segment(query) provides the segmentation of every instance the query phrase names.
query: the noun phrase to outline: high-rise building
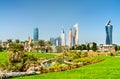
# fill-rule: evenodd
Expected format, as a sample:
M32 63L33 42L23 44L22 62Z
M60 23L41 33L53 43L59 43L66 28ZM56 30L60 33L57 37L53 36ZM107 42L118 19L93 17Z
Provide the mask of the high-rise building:
M34 42L38 41L39 37L39 32L38 28L34 28L33 32L34 30L33 35L33 40Z
M70 47L72 46L72 41L73 37L72 33L72 29L70 29L69 32L68 42Z
M75 33L74 37L75 35L75 45L78 45L79 44L78 37L78 25L77 23L74 25L75 31L74 35Z
M56 39L54 38L50 38L50 43L51 41L52 46L56 46Z
M56 39L56 46L61 46L61 39L62 38L58 37Z
M61 32L61 46L65 46L66 45L66 41L64 29L62 29Z
M75 27L72 31L72 46L75 46L75 37L76 33L75 32Z
M112 45L112 34L113 26L109 23L112 21L109 20L105 27L106 33L106 45Z

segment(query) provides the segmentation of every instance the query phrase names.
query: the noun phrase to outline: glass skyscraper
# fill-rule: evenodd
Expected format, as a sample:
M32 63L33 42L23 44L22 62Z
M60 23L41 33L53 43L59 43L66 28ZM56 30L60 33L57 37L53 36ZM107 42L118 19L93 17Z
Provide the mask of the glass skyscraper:
M61 46L65 46L66 44L65 33L63 28L61 31Z
M112 34L113 26L109 23L112 21L109 21L105 27L106 33L106 45L112 45Z
M34 42L38 41L39 37L39 32L38 28L34 28L33 36L33 40Z

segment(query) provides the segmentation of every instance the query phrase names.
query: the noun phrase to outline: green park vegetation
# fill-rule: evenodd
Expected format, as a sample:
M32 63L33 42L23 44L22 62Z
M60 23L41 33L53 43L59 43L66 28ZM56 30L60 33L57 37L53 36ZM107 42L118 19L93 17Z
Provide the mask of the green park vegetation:
M12 68L12 67L19 67L19 66L22 66L22 64L25 64L23 63L23 60L19 62L17 61L18 60L18 57L15 56L13 55L12 55L11 51L9 54L8 52L0 52L0 67L2 67L4 69L9 69L12 68L12 70L16 70L16 68ZM26 62L25 63L30 63L29 61L37 61L39 58L46 58L49 59L49 58L52 58L56 56L56 54L53 53L35 53L35 52L27 52L24 54L24 57L23 57ZM12 61L13 59L12 56L14 56L14 59L15 61ZM37 62L36 63L39 63L40 61ZM15 59L15 58L17 58ZM19 55L20 56L20 55ZM11 57L11 58L10 57ZM17 59L17 60L16 60Z
M72 79L119 79L120 77L120 72L119 74L120 70L120 57L108 56L100 56L98 57L98 56L94 58L100 58L104 59L104 61L94 64L89 65L74 69L60 72L49 73L37 75L27 76L21 77L11 78L14 79L33 79L31 78L40 79L69 79L67 78Z
M54 53L43 53L31 52L26 52L25 54L30 56L31 55L35 56L39 58L45 58L50 59L48 58L53 58L58 54Z
M104 52L105 53L99 52L84 52L73 50L68 50L68 52L58 53L47 53L41 52L43 53L29 52L25 52L22 44L18 42L12 43L10 41L8 49L7 47L7 52L0 52L0 68L9 72L28 72L29 69L33 67L37 67L41 66L38 70L34 70L32 71L39 72L39 75L16 77L18 79L20 78L25 79L35 78L37 79L69 79L67 78L74 79L80 78L83 79L96 79L101 78L105 79L114 77L119 71L119 66L120 58L115 56L119 56L119 53L113 52L114 53L110 53ZM92 48L96 51L96 43ZM86 49L90 50L89 45L88 45ZM49 65L51 66L45 66L45 64ZM76 48L80 48L80 46L78 47L74 47ZM116 67L118 70L118 71L115 69ZM105 75L107 75L108 76L106 78ZM50 72L54 72L55 73L50 73ZM84 44L83 47L81 48L84 48ZM110 77L108 77L109 74ZM50 60L53 59L55 60ZM45 62L48 61L50 62ZM115 72L114 74L112 73ZM91 64L93 65L90 65ZM103 74L104 73L106 74ZM49 78L48 77L49 75Z

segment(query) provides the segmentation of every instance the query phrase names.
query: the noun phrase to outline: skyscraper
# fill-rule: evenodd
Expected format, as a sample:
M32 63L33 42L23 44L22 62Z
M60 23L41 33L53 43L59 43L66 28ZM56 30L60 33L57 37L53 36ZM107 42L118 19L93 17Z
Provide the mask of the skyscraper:
M56 46L56 39L54 38L50 38L50 43L51 41L52 46Z
M56 40L56 46L61 46L61 37L57 37Z
M75 32L75 27L72 31L72 46L75 46L75 37L76 33Z
M79 44L78 37L78 26L77 22L74 26L75 30L75 45L78 45Z
M66 45L66 41L64 29L62 29L61 32L61 46L65 46Z
M109 20L105 27L106 33L106 45L112 45L112 33L113 27L110 23L112 22Z
M72 46L72 37L73 39L72 33L72 29L70 29L69 32L68 42L70 47Z
M33 35L33 40L34 42L38 41L39 37L39 32L38 28L34 28L33 32L34 30Z

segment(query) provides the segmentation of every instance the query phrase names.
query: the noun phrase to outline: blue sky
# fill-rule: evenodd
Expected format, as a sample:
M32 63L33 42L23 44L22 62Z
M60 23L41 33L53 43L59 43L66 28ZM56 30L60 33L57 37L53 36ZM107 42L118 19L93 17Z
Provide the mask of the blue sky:
M70 28L73 28L74 24L77 23L79 24L79 40L80 44L86 42L93 42L93 41L100 44L100 43L104 44L106 39L105 26L106 22L110 19L113 26L113 43L119 44L120 45L120 20L120 0L0 0L0 39L4 41L10 38L14 40L17 39L23 40L27 40L28 36L33 37L33 29L34 27L38 27L39 29L39 39L49 40L50 37L56 37L60 36L61 28L64 28L66 34L66 38L68 38L68 32Z

